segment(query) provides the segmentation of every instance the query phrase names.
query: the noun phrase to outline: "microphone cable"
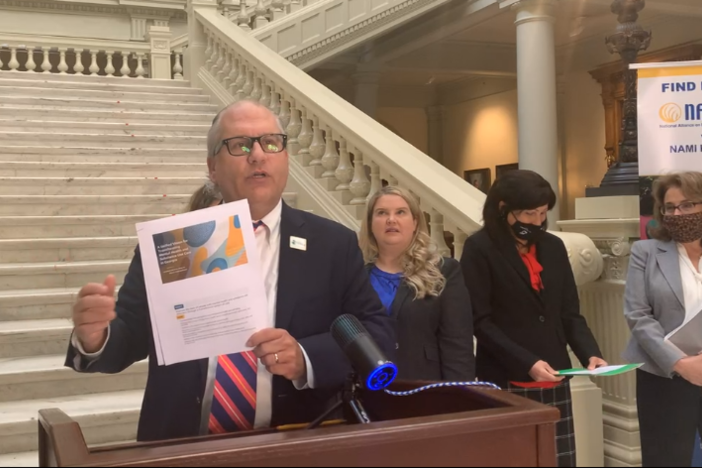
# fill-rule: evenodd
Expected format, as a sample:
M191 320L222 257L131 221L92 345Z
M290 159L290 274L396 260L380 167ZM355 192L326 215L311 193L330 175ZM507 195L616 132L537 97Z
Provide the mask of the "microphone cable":
M424 391L438 388L457 387L483 387L498 390L502 390L500 387L494 384L486 382L442 382L428 385L407 391L393 391L385 388L384 391L388 395L401 397L412 396Z

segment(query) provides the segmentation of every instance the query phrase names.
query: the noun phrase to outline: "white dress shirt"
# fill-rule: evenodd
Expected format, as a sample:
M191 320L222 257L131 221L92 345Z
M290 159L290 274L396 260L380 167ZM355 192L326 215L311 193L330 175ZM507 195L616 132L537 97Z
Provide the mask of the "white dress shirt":
M678 250L680 262L680 271L682 283L684 299L684 305L686 313L684 323L685 324L697 315L702 309L702 275L694 266L686 250L682 244L678 244ZM702 268L702 259L700 259L699 268Z
M264 224L255 231L257 246L267 299L268 324L271 329L275 326L280 252L281 246L281 227L282 199L275 208L267 215L261 219ZM256 407L254 429L269 427L272 415L272 384L273 376L259 360L258 365L256 397ZM208 373L202 407L200 434L205 435L209 433L209 418L211 410L218 358L214 357L209 359ZM292 382L297 390L314 389L314 375L311 363L303 347L301 348L306 364L306 379ZM104 350L111 335L108 327L108 337L102 349L95 353L86 353L74 334L70 342L78 352L90 361L98 359ZM81 370L80 356L76 356L76 368Z

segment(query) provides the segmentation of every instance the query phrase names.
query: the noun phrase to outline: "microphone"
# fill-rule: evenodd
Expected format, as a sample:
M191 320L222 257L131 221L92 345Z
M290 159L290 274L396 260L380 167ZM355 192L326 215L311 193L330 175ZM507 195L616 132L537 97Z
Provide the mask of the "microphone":
M338 317L331 325L331 335L344 352L368 390L377 391L386 388L393 382L397 375L397 367L386 357L365 328L355 316L349 314L345 314Z

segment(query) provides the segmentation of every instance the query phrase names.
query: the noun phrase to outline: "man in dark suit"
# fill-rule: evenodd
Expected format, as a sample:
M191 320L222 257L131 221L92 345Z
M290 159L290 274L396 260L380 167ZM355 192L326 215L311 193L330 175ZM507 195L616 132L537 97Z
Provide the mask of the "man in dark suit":
M215 118L208 137L208 163L210 179L218 185L225 202L248 199L254 224L268 304L268 316L275 327L255 333L248 342L253 352L182 363L165 367L157 365L140 253L138 247L115 305L114 295L115 279L110 275L103 284L88 284L80 292L72 314L75 326L65 365L81 372L117 373L149 356L149 376L143 403L137 439L141 441L168 439L311 421L328 407L352 368L329 332L330 324L340 315L350 313L357 317L386 353L391 354L395 347L394 327L368 280L355 233L339 224L287 206L281 199L288 177L289 164L285 136L279 121L267 108L253 101L241 101L226 108Z

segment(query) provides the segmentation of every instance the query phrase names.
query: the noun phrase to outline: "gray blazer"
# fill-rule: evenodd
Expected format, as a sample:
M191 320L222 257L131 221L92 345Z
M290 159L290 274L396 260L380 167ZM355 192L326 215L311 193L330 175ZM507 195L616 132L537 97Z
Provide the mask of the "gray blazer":
M626 284L624 311L632 336L623 356L630 363L645 363L641 370L663 377L672 378L674 374L673 366L686 355L663 340L665 336L680 326L685 318L684 299L677 246L674 242L664 242L656 240L638 241L633 245Z

